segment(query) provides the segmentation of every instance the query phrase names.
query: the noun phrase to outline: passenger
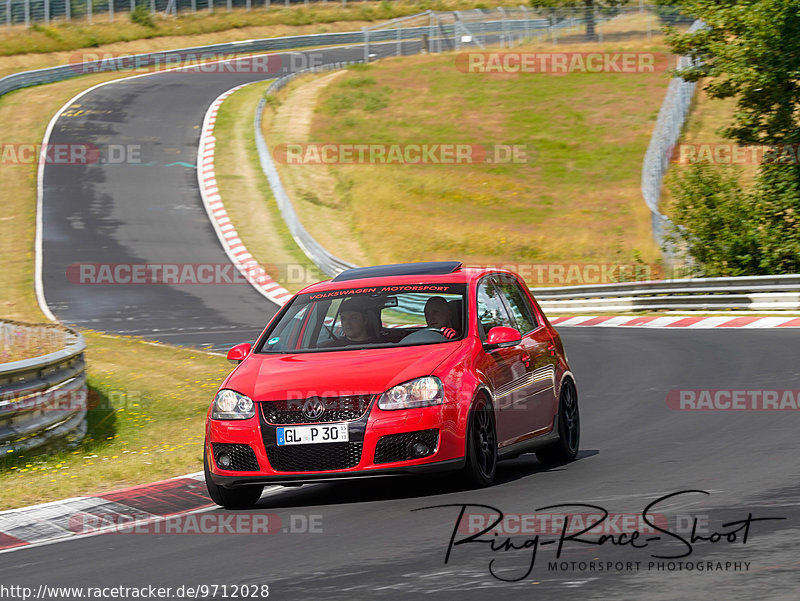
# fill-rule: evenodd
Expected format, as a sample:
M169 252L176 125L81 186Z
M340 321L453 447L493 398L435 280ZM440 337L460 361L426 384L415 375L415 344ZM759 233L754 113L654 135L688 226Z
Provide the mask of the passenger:
M440 296L432 296L427 300L424 311L428 328L438 329L445 338L450 339L457 337L457 333L453 326L450 309L447 300Z

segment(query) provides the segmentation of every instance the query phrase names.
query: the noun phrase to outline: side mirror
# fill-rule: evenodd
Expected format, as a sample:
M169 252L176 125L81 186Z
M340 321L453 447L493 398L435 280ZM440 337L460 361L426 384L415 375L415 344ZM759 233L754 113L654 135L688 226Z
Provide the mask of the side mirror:
M241 343L234 346L228 351L227 356L228 361L234 364L240 364L250 352L252 347L250 343Z
M497 348L503 348L515 346L521 342L521 334L517 329L510 327L498 326L490 329L488 333L486 342L484 344L485 350L491 350Z

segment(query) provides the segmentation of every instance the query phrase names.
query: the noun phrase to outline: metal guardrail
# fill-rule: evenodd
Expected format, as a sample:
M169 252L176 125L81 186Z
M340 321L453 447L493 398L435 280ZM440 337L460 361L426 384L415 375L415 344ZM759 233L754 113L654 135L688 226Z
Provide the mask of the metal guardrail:
M229 58L233 55L285 50L295 48L358 43L363 39L362 32L340 32L242 41L186 48L175 50L107 58L18 73L7 76L0 79L0 95L19 89L30 86L56 82L91 73L116 72L131 71L132 64L137 68L177 65L181 60L212 60L216 58Z
M84 358L85 342L81 334L66 329L64 348L43 356L0 364L0 456L11 450L17 451L33 449L44 445L54 440L68 438L81 439L86 433L86 414L88 407Z
M389 29L369 32L368 39L363 31L316 34L249 40L133 55L118 56L17 73L0 78L0 95L25 87L61 81L87 74L113 72L129 72L133 69L176 66L187 60L198 61L231 58L235 55L282 51L296 48L329 46L362 43L367 39L372 42L400 41L418 39L430 32L430 27L425 27ZM518 34L526 29L526 24L518 21L493 20L485 22L481 31L484 35L510 30ZM455 28L451 25L437 29L437 35L453 35ZM531 19L527 26L528 30L532 24L541 20Z
M356 266L331 254L315 239L301 223L293 205L281 181L261 130L262 115L267 96L261 98L257 108L254 120L254 132L256 146L262 169L268 180L272 191L282 216L293 238L309 259L327 275L334 276L342 271ZM319 66L293 73L276 80L267 88L266 95L279 90L296 77L306 73L340 69L350 64L359 63L363 61L353 61Z
M548 312L607 312L668 309L683 310L800 311L800 275L777 275L773 276L761 276L683 279L551 288L530 288L544 310Z

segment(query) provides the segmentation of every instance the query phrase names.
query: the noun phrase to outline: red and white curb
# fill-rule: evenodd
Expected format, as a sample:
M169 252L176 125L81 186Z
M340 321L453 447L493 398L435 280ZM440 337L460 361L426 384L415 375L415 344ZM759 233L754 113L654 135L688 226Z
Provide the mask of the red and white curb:
M103 532L86 533L93 520L100 522L124 523L128 520L134 520L138 523L161 519L215 507L208 496L202 471L166 480L97 495L78 497L0 512L0 553L27 546L44 544L72 538L95 535Z
M220 106L225 99L236 91L249 84L244 84L235 87L218 96L209 107L205 115L202 127L197 162L197 174L201 196L210 220L224 249L230 260L243 276L266 298L279 305L283 305L291 298L292 294L276 282L258 263L248 251L240 239L234 226L229 218L220 195L214 167L214 159L216 139L214 135L214 128Z
M588 316L568 317L550 318L550 323L555 326L576 327L633 327L656 328L686 328L699 329L722 328L746 328L750 329L769 328L800 328L800 317L792 316L785 317L777 316L641 316Z

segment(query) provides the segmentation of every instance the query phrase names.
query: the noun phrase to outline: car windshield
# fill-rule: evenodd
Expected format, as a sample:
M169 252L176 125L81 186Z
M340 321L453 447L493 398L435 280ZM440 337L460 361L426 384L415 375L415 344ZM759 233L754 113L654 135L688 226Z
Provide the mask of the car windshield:
M256 351L262 353L290 353L420 345L446 342L461 339L464 334L466 321L464 315L465 284L406 284L355 288L303 294L296 297L261 339Z

